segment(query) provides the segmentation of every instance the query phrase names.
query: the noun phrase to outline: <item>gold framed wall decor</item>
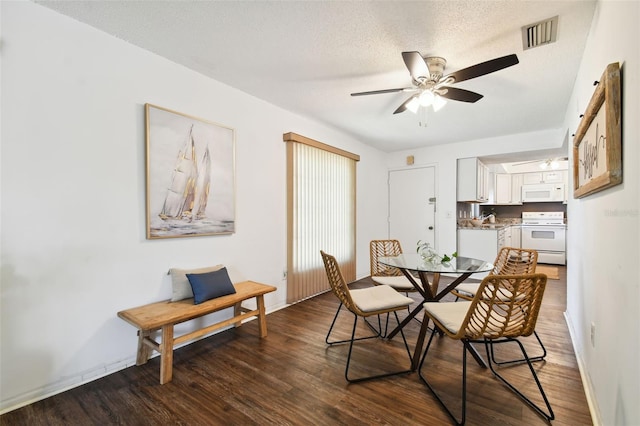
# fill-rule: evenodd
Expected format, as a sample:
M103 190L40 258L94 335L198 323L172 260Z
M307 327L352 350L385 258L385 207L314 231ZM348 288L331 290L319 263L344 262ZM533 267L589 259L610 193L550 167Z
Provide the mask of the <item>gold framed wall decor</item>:
M235 131L231 128L150 104L145 104L146 134L146 187L147 239L155 239L226 234L235 233Z
M575 135L573 146L573 164L574 198L581 198L621 183L622 177L621 93L620 70L618 63L613 63L608 65L601 78L582 118Z

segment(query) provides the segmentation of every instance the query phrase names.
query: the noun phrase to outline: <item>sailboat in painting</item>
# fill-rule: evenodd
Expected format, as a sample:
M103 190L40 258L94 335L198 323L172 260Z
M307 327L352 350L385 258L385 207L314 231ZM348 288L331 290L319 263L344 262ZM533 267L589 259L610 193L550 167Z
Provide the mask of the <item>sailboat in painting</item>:
M206 209L209 196L211 180L211 159L209 149L207 146L199 168L198 178L196 184L196 202L194 210L196 219L202 219L206 217Z
M206 217L205 212L210 188L211 170L211 160L208 146L199 164L197 158L196 146L193 134L193 124L186 138L182 148L178 153L170 184L159 217L164 220L173 219L191 221L195 218L202 219Z

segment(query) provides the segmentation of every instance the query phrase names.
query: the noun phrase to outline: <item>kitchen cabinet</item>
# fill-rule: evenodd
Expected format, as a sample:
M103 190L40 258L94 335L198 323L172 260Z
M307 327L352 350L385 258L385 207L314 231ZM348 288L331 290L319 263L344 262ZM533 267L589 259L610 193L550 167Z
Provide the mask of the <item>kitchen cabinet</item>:
M495 204L511 204L512 192L512 177L510 174L496 173L495 176L495 189L494 187Z
M508 225L497 229L482 229L464 228L458 229L457 236L457 252L459 256L480 259L491 263L495 261L498 253L502 247L511 247L520 248L521 244L521 229L520 225ZM483 278L486 274L474 275L475 278Z
M499 205L505 205L522 204L522 196L521 191L523 175L521 174L511 174L499 173L501 174L495 174L494 204Z
M508 226L499 230L498 231L498 251L503 247L512 247L512 237L511 226Z
M512 194L511 197L511 204L518 205L522 205L522 192L523 178L523 174L519 173L520 174L512 174L511 177L512 178L511 189Z
M517 248L521 248L521 226L519 225L513 225L509 228L511 228L511 247Z
M566 183L566 178L567 172L561 170L559 171L552 171L538 172L524 173L523 184L555 183Z
M494 262L498 252L498 230L490 229L458 229L457 252L459 256L480 259L489 262ZM474 278L480 279L487 275L487 273L474 274Z
M490 175L488 167L476 158L457 159L457 201L464 202L476 202L481 203L489 201L489 179Z

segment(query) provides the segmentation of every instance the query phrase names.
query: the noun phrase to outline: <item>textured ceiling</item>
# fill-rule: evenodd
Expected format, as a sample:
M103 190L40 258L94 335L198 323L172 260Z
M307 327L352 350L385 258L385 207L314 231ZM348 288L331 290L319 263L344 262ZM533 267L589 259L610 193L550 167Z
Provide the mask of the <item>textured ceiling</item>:
M389 152L431 145L557 128L562 124L595 7L594 1L375 1L253 1L36 1L41 4L245 92L298 114L310 117L345 131L365 143ZM391 114L410 94L396 93L357 97L349 96L354 92L411 86L411 80L400 53L415 50L426 56L441 56L447 59L445 74L491 59L513 53L521 60L518 65L487 75L459 83L457 87L484 94L484 98L474 104L451 101L439 112ZM556 15L560 17L557 42L527 51L522 49L521 27Z

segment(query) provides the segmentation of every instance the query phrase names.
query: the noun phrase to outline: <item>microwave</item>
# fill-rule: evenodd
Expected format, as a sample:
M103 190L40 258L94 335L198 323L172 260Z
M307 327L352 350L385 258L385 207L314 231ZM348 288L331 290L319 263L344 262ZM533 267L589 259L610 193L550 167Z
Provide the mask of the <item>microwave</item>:
M564 183L551 183L549 184L538 184L522 185L522 202L564 202Z

